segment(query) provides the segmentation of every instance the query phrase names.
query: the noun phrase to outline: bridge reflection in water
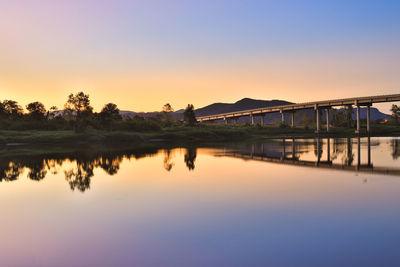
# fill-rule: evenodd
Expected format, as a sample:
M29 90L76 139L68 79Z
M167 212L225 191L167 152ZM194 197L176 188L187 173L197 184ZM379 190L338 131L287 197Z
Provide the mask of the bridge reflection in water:
M267 162L280 164L319 168L379 174L400 176L400 167L396 167L374 166L371 159L371 138L367 136L366 149L363 149L363 153L366 153L366 162L362 162L362 151L361 146L362 142L360 137L354 139L348 138L345 141L331 138L318 138L311 140L297 139L291 138L277 139L265 143L253 144L249 147L243 147L236 149L216 153L215 156L222 157L228 157ZM314 159L302 159L301 155L310 151L309 144L314 145ZM353 150L353 140L356 140L356 154L357 161L353 162L355 157ZM342 160L340 163L337 155L342 154ZM322 147L325 146L325 155Z

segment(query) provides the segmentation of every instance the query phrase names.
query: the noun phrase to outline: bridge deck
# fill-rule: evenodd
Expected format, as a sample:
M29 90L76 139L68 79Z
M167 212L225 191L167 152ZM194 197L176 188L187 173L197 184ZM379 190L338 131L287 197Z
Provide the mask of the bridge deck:
M370 105L374 103L393 102L400 101L400 94L394 94L390 95L385 95L362 97L349 98L341 99L331 100L311 102L302 103L269 107L246 110L234 112L218 114L214 115L197 117L197 121L207 121L246 116L255 115L259 115L268 113L279 112L289 112L299 110L321 108L329 108L334 106L355 105Z

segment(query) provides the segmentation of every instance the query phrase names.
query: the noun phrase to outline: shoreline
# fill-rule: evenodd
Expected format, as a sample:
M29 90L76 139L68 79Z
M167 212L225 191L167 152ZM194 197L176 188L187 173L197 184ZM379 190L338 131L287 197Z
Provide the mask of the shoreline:
M349 128L331 128L331 132L316 134L312 128L283 128L268 126L261 127L253 126L236 126L202 125L192 127L186 126L180 127L166 128L159 131L148 132L126 131L106 131L92 130L82 133L76 133L70 130L56 131L38 131L34 130L20 131L16 131L4 130L0 131L0 147L2 147L0 153L4 153L4 150L10 150L25 147L53 146L62 147L78 147L82 148L99 146L108 148L113 146L146 147L177 145L200 145L218 143L225 143L249 141L260 141L264 139L291 138L303 139L314 138L350 138L357 137L353 129ZM396 136L400 136L400 126L388 125L372 127L370 137ZM359 136L364 137L368 136L366 132L362 132Z

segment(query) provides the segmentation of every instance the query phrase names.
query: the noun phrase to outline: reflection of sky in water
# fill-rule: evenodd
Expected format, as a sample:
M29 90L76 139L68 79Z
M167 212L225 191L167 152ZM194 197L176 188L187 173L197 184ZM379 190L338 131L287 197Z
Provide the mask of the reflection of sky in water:
M127 159L105 157L90 161L71 159L46 170L46 177L38 181L26 178L31 170L25 167L17 180L0 183L0 208L3 215L0 221L0 266L300 266L399 266L400 262L397 246L400 240L400 219L398 204L400 200L400 177L365 173L334 171L327 169L307 168L227 157L213 157L220 149L202 148L195 150L181 148L168 151L160 151L150 156ZM371 138L373 165L400 166L393 158L391 138ZM67 174L71 171L75 173L93 171L89 187L83 194L76 188L72 192ZM299 155L301 160L316 160L312 142L308 151ZM252 145L238 145L224 149L248 149ZM357 142L353 139L353 153L357 154ZM341 163L341 152L335 160ZM365 152L362 141L361 156ZM299 144L299 151L305 147ZM344 138L344 147L348 144Z

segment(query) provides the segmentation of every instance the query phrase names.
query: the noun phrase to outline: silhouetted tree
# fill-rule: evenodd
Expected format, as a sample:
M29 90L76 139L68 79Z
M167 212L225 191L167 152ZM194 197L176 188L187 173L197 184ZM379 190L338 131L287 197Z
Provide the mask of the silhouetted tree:
M5 100L2 102L2 106L1 108L8 118L13 119L15 119L19 117L23 114L23 110L21 106L17 104L19 103L18 102L11 100Z
M391 112L392 112L391 117L391 118L396 124L399 123L400 117L400 107L399 107L396 105L392 105Z
M26 106L27 111L28 109L29 115L30 117L35 120L41 120L45 118L46 110L45 106L40 102L36 102L38 101L34 102L33 102L27 105Z
M337 127L344 126L348 125L347 117L344 111L340 110L332 110L332 125Z
M163 112L168 112L166 113L170 112L173 112L174 110L170 104L168 103L164 105L163 108Z
M188 104L188 105L185 110L183 116L184 114L184 120L187 124L192 125L193 125L197 122L196 117L194 111L194 106L192 104Z
M352 105L347 105L346 108L346 115L348 126L349 127L353 127L353 118L352 118L354 111Z
M90 102L89 95L84 93L85 92L81 92L74 94L76 95L70 94L68 97L68 99L64 107L66 109L72 110L76 112L77 117L82 116L82 114L87 113L91 113L93 109L90 104Z
M172 106L168 103L164 105L162 109L163 115L165 120L167 121L171 121L171 118L170 113L174 111L174 108L173 110Z
M79 92L74 95L70 94L66 103L64 107L66 111L71 111L76 113L76 116L75 131L79 132L84 131L87 125L87 121L90 116L92 113L93 109L90 103L89 95L82 92Z
M110 103L109 103L104 106L99 115L103 125L111 130L112 128L113 121L122 119L121 115L119 114L119 110L116 104Z

